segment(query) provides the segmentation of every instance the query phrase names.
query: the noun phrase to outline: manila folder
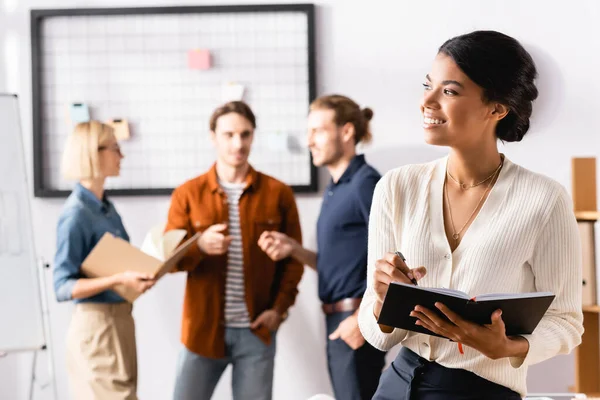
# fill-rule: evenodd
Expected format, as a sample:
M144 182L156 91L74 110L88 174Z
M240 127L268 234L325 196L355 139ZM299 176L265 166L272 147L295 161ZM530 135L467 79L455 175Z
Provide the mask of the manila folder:
M152 276L157 280L173 269L178 262L184 257L190 247L196 242L198 234L195 235L176 248L164 262L143 252L126 241L109 233L105 233L101 239L82 263L82 271L87 277L91 278L104 277L127 271L132 271L146 273ZM117 285L113 290L131 303L140 295L123 285Z

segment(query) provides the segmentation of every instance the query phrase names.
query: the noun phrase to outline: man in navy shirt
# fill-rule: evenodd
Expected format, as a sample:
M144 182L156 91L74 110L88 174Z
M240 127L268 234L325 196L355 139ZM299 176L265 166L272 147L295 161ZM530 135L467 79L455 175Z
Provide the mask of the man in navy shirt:
M366 343L358 327L357 315L361 299L366 287L368 224L373 192L381 175L366 163L364 156L356 154L356 144L371 140L369 122L374 113L368 108L362 109L352 100L344 96L331 95L318 98L311 105L308 120L308 142L315 166L326 166L332 178L326 189L317 225L317 252L306 249L283 233L271 231L263 233L259 241L261 247L273 260L279 260L290 256L308 266L317 270L319 281L319 295L326 315L328 368L336 398L345 400L371 399L376 390L381 372L384 366L384 353Z

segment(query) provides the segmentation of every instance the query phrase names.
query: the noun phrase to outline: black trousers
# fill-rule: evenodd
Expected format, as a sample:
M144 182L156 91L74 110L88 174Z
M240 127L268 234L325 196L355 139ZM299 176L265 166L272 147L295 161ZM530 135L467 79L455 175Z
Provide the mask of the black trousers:
M353 351L342 339L332 340L327 339L327 355L329 372L336 399L343 400L371 400L376 390L385 362L385 352L380 351L373 347L367 342L359 349ZM342 321L354 313L352 312L339 312L326 316L327 336L334 332Z
M377 391L372 400L517 400L521 400L521 395L505 387L489 381L470 372L462 369L452 369L444 367L436 363L425 360L407 348L402 348L392 365L383 373Z

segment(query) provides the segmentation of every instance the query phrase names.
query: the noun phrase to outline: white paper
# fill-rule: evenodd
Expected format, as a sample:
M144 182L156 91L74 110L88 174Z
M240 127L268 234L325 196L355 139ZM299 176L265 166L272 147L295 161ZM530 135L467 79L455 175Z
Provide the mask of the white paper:
M233 82L229 82L224 84L222 88L222 102L238 101L242 101L245 89L243 85L238 83Z
M171 230L165 233L164 233L165 223L152 227L146 235L141 247L141 250L145 253L162 261L164 261L177 247L181 242L187 233L186 230L181 229Z

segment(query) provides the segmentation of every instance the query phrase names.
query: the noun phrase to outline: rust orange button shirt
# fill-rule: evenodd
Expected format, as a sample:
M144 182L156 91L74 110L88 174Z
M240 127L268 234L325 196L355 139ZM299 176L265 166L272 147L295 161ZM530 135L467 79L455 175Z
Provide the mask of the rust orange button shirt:
M259 247L257 243L262 231L276 230L284 233L301 243L301 231L298 213L292 189L280 181L250 168L246 181L246 186L239 202L239 210L242 241L245 296L249 314L252 321L265 310L273 308L283 315L294 302L303 272L303 264L289 258L274 263ZM188 253L177 266L177 270L188 272L184 301L181 338L183 344L192 352L211 358L221 358L225 356L225 335L224 316L225 282L227 267L227 254L216 256L204 255L197 246L193 246ZM226 195L219 185L215 164L208 172L183 184L173 192L166 230L187 229L187 238L215 224L228 223L229 218ZM267 328L261 327L253 332L266 343L270 343L271 335Z

